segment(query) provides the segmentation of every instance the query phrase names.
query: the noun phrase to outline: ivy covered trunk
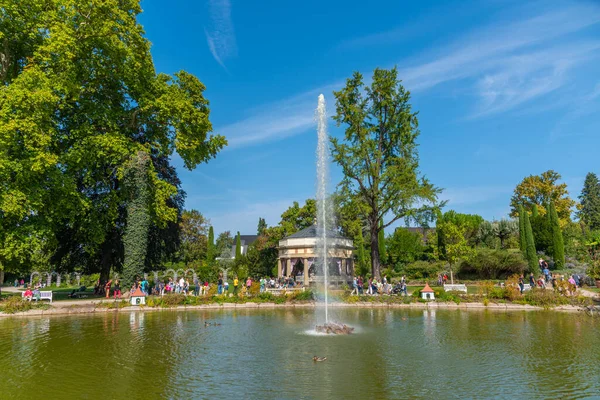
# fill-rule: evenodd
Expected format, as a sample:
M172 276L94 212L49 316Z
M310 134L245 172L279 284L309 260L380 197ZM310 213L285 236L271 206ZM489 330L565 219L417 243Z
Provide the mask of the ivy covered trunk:
M139 151L133 157L128 164L125 171L124 181L129 194L127 208L127 223L123 240L124 244L123 283L127 289L131 286L136 278L141 278L144 271L144 267L148 245L148 235L151 222L150 209L151 194L149 174L150 158L145 152Z
M371 228L370 226L371 234L371 259L372 277L381 280L381 272L379 248L379 240L378 224L376 220L371 222Z

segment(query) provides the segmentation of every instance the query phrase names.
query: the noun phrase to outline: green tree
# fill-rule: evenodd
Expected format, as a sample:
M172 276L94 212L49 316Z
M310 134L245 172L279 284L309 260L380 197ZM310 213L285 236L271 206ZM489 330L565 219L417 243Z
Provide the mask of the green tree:
M533 204L532 207L532 212L531 216L534 217L534 218L539 216L539 212L537 204Z
M456 224L455 221L449 220L440 220L436 226L436 231L444 236L444 257L449 265L451 276L451 282L453 285L453 279L454 273L460 265L460 261L469 260L474 253L473 248L468 243L466 238L467 230L467 226Z
M194 209L190 210L185 210L182 215L181 229L182 257L183 261L187 264L194 263L198 263L207 258L208 248L208 240L207 235L210 231L209 222L199 211Z
M450 223L460 227L463 233L468 245L472 247L476 245L478 240L478 234L479 228L484 221L480 215L458 213L453 210L449 210L443 214L437 214L437 224ZM446 239L444 230L438 230L438 235L437 233L439 254L444 257L446 253Z
M282 229L282 237L287 236L306 228L314 224L316 219L316 199L307 199L302 207L300 207L298 202L294 201L292 206L282 213L281 217L280 226Z
M214 239L214 230L212 224L209 228L207 245L206 260L208 265L212 264L216 255Z
M525 213L524 209L522 205L518 205L519 230L519 239L520 249L523 254L526 254L527 243L525 227L525 216L524 218Z
M579 197L580 201L580 206L577 214L581 221L591 230L600 230L600 182L596 174L591 172L586 175L582 191Z
M396 263L398 267L402 265L423 259L425 248L423 242L424 238L420 233L412 232L405 228L396 228L393 234L386 240L388 259L392 262Z
M216 241L215 250L215 255L219 257L223 257L230 258L232 257L232 247L234 243L234 239L229 231L226 231L219 234Z
M563 269L565 264L565 259L564 244L562 232L557 213L553 203L551 201L549 208L549 223L551 227L552 236L553 242L553 257L555 264L555 269Z
M552 170L548 170L540 175L532 175L525 178L517 185L511 198L511 217L518 217L518 206L523 205L526 210L532 210L535 204L540 215L546 215L547 211L545 206L551 201L555 204L561 225L562 226L570 221L571 210L575 203L568 195L567 185L565 183L559 184L558 182L561 178L560 174Z
M264 218L259 218L257 230L257 235L263 235L268 226Z
M419 166L416 140L419 134L417 113L413 111L410 102L410 93L401 86L396 67L390 70L375 69L371 85L365 85L361 74L357 72L346 83L345 87L334 93L336 100L336 115L333 117L338 126L342 125L346 126L344 140L331 139L333 160L341 166L344 176L340 185L342 190L359 200L366 208L363 217L367 222L370 233L371 269L374 276L380 279L379 229L384 229L399 219L415 220L421 226L433 220L438 191L427 179L419 176ZM387 215L391 216L388 221L383 220Z
M182 158L185 167L191 169L215 156L226 143L224 137L211 135L208 101L204 97L205 86L194 76L182 71L172 76L156 73L150 52L150 46L137 19L141 11L138 0L130 0L98 4L73 0L48 1L34 0L6 0L0 8L0 170L0 244L2 265L13 265L39 258L40 254L63 252L72 260L82 260L93 270L100 270L106 278L111 267L119 268L124 253L118 248L123 246L128 194L124 182L126 164L141 151L152 157L148 169L151 196L149 206L150 224L162 229L169 223L177 225L178 211L171 201L178 193L177 187L161 175L154 160L166 159L176 151ZM64 237L73 237L68 247L61 246Z
M236 241L235 256L236 260L239 260L242 255L242 251L241 242L240 232L238 230L236 237Z
M500 240L500 246L503 250L505 247L505 241L513 235L517 233L518 229L518 225L515 221L511 220L501 219L502 220L493 223L494 232L495 236Z
M527 212L523 213L524 218L524 222L526 242L526 250L524 255L527 260L530 271L535 271L538 264L537 256L534 238L530 220Z
M124 287L130 287L135 279L143 275L147 249L149 229L151 224L150 211L151 187L150 183L149 170L150 160L148 155L140 150L132 159L126 168L125 177L125 183L130 195L127 205L127 224L124 239L124 248L123 283Z
M543 216L541 215L533 216L529 217L535 244L536 251L541 252L548 254L552 254L553 239L552 238L552 230L549 219L549 213ZM545 209L549 209L549 207L545 207Z

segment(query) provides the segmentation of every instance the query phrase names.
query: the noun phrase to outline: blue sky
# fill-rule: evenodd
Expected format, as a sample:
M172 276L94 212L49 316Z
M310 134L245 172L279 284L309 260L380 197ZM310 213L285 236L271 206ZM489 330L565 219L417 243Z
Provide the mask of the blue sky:
M375 67L398 67L403 84L412 94L413 107L419 111L421 172L444 191L441 198L448 200L447 209L479 214L490 220L507 216L512 189L526 176L553 169L561 174L573 198L579 195L586 172L600 172L597 156L600 140L600 3L596 1L435 1L425 2L377 1L368 3L352 1L190 0L142 0L143 13L140 18L151 44L157 71L172 73L183 69L196 75L206 84L214 131L227 137L230 145L212 161L188 172L174 156L187 196L186 207L197 209L210 219L217 232L229 230L253 235L259 217L264 217L270 225L278 223L281 213L296 200L302 203L315 193L316 124L314 118L318 93L325 93L330 113L334 110L333 94L355 70L369 77ZM340 180L340 171L332 165L332 187ZM341 135L343 130L330 124L331 135Z

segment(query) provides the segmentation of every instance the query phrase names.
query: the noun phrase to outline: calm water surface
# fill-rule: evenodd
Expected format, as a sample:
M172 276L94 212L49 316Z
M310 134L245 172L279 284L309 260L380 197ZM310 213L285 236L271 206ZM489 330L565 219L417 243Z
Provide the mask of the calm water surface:
M600 347L599 320L580 315L554 312L512 312L440 310L436 311L369 309L337 310L337 318L357 327L357 334L345 337L321 337L305 333L315 324L314 310L245 310L127 313L30 319L20 318L0 319L0 399L184 399L221 398L280 399L323 398L368 399L429 398L600 398ZM328 357L327 362L313 363L313 355ZM223 325L204 327L205 320Z

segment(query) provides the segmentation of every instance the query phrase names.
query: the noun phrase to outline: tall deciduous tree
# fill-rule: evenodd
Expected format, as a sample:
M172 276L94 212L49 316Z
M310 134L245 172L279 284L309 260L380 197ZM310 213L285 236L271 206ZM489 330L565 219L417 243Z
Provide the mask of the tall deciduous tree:
M334 161L340 165L344 174L344 178L341 183L342 189L366 205L366 209L364 217L367 221L370 233L371 269L374 276L380 279L379 232L401 218L416 221L420 226L432 221L439 191L426 179L420 176L416 140L419 134L417 114L412 108L410 102L410 93L401 85L396 68L389 70L375 69L371 84L366 86L360 73L356 72L346 83L345 87L334 93L336 100L336 114L333 118L338 124L346 127L343 141L332 137L332 153ZM388 221L383 220L387 215L391 216Z
M197 264L207 258L209 242L207 235L210 233L209 221L198 211L193 209L191 210L185 210L182 215L182 220L181 225L182 259L186 264L195 263Z
M128 198L123 180L126 163L142 151L154 158L167 158L176 151L181 157L185 167L191 169L215 156L226 143L224 137L211 135L208 101L204 97L205 86L194 76L182 71L172 76L156 73L150 52L150 45L137 18L141 10L138 0L129 0L97 3L72 0L6 0L0 8L0 149L0 256L4 264L21 263L56 251L61 237L80 237L77 248L89 266L100 269L105 279L111 267L119 267L124 225ZM148 169L151 188L150 209L151 223L163 228L168 222L177 223L178 210L168 202L177 194L177 187L160 175L152 162Z
M467 226L458 224L452 220L447 220L439 219L436 225L436 232L444 236L444 249L445 251L443 256L449 264L451 276L451 282L453 285L453 275L461 260L467 260L474 254L474 250L469 244L466 238Z
M534 271L538 264L535 243L529 215L526 211L523 213L526 242L525 256L527 260L530 271Z
M551 201L554 203L562 226L570 221L571 209L576 203L568 196L567 185L564 183L557 183L561 178L560 174L552 170L548 170L540 175L532 175L525 178L517 185L511 198L511 217L518 217L518 206L523 205L525 209L533 211L533 207L535 204L540 215L547 215L546 205Z
M580 201L580 208L577 214L581 221L585 223L590 230L596 230L600 229L600 182L596 174L591 172L586 175L582 191L579 197Z
M556 269L562 269L565 264L565 257L563 236L557 213L553 203L551 202L549 206L549 223L551 228L552 236L552 251Z

